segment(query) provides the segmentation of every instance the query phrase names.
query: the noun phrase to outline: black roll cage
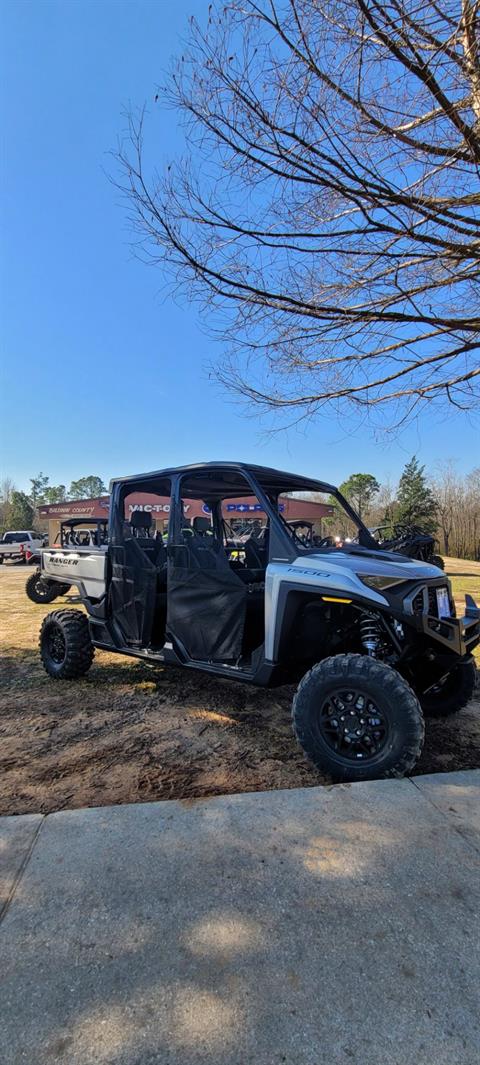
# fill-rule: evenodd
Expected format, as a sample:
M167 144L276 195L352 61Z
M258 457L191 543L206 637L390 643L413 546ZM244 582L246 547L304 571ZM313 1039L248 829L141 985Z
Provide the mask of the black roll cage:
M108 527L108 518L72 518L61 521L59 531L56 537L55 542L60 538L61 547L65 546L66 535L65 530L72 532L77 528L83 527L86 532L93 532L93 541L95 546L100 546L106 543L106 535Z
M358 528L360 545L367 548L378 550L378 544L348 501L335 486L298 475L249 464L221 462L200 464L161 470L112 481L110 486L111 504L109 520L111 541L118 543L123 541L125 523L123 500L128 491L151 491L154 483L162 480L170 482L169 545L178 546L181 542L181 530L183 525L182 486L186 477L205 473L210 481L203 496L199 490L197 497L203 498L212 511L214 526L218 528L219 519L218 506L222 500L242 494L238 487L232 485L229 490L222 477L230 472L242 475L269 518L270 526L270 541L269 556L271 561L292 561L306 550L298 540L298 548L278 510L278 497L284 491L317 491L333 496ZM215 479L210 476L218 471L218 486L215 488Z

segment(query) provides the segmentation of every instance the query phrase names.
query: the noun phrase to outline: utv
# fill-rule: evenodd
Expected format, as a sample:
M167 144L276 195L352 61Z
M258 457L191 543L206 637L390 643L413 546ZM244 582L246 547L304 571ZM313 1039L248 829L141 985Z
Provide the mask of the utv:
M445 566L444 560L436 551L439 542L431 535L423 531L419 526L398 524L394 526L389 538L384 535L387 530L385 526L378 527L374 530L370 530L379 543L383 550L393 551L407 556L412 559L429 563L444 571Z
M309 478L242 463L206 463L112 481L107 543L43 550L41 558L41 578L78 587L86 612L61 608L45 617L40 634L40 653L45 670L56 680L85 675L92 662L95 647L137 657L161 665L170 664L264 686L299 681L293 704L293 728L300 745L315 765L339 782L402 775L411 771L422 749L425 712L445 716L466 705L476 684L472 651L480 641L480 611L468 596L464 618L456 618L449 581L437 568L381 549L337 488ZM315 511L315 545L297 532L298 512L304 506L307 522ZM252 536L234 537L237 516L252 527ZM336 508L321 504L334 496ZM139 506L139 492L151 502Z
M106 543L108 526L106 519L80 519L68 519L61 523L59 534L53 547L57 548L57 539L59 539L59 548L100 546ZM27 579L25 589L28 598L38 604L47 604L64 595L69 591L71 585L43 576L40 565L40 551L38 550L27 557L27 561L31 563L37 563L37 568Z

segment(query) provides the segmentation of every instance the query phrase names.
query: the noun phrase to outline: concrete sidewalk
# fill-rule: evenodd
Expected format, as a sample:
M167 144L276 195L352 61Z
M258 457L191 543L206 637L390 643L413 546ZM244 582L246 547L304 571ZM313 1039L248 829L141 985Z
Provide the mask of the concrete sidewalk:
M479 1008L480 958L478 927L480 828L480 771L394 781L232 796L205 800L79 810L51 815L0 819L0 894L3 918L0 928L0 1061L5 1065L272 1065L473 1065L480 1060Z

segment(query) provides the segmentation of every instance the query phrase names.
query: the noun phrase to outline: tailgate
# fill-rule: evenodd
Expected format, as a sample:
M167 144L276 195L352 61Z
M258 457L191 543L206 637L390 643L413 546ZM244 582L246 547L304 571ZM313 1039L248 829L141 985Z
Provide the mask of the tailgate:
M57 581L77 585L82 593L89 597L100 598L104 595L105 589L107 548L76 548L74 549L44 549L41 553L41 571L47 576Z

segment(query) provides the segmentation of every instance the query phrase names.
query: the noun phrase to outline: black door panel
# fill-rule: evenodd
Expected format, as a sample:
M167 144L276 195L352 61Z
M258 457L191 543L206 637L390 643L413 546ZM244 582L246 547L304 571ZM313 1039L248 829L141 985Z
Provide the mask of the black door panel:
M150 644L155 609L157 574L157 569L133 537L128 537L119 545L113 544L110 549L112 573L110 585L110 612L122 633L125 643L133 647L146 647Z
M177 639L192 659L199 661L236 661L241 655L246 606L246 589L244 584L230 568L221 544L216 543L212 537L198 537L192 534L189 545L176 545L169 549L167 631L173 639Z

